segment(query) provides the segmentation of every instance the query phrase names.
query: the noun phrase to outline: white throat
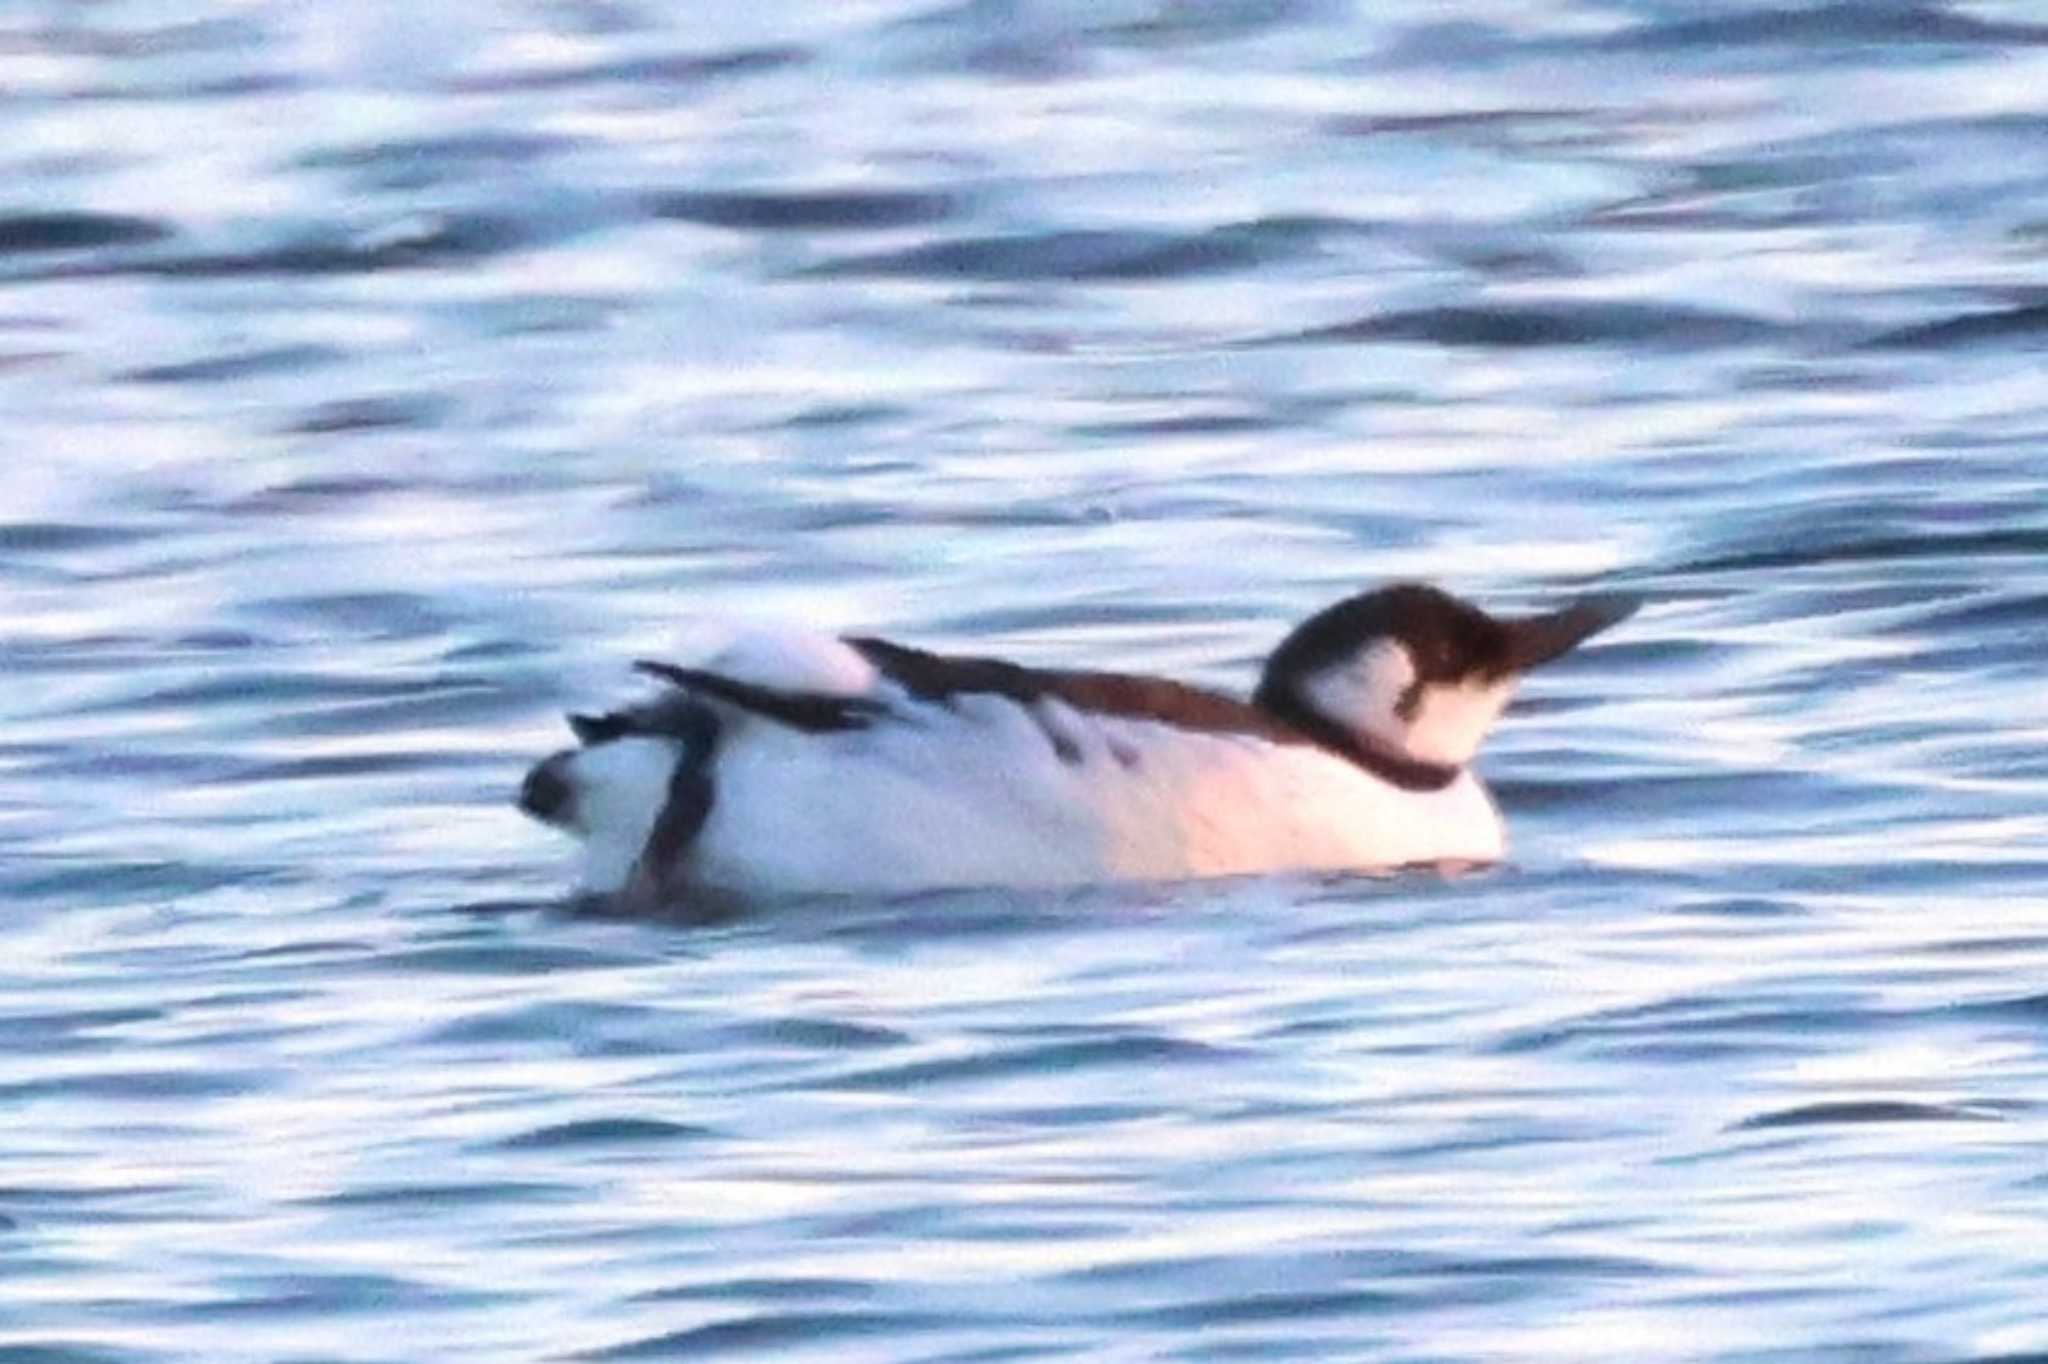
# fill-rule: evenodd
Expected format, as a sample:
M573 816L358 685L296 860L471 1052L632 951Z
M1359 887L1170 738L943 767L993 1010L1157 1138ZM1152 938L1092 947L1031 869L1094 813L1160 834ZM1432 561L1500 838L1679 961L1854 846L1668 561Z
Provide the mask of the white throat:
M1417 691L1417 670L1408 649L1396 640L1380 638L1350 658L1307 676L1300 685L1301 700L1315 713L1349 731L1367 747L1419 763L1456 767L1468 763L1511 697L1516 683L1512 676L1491 680L1474 678L1459 684L1424 682Z

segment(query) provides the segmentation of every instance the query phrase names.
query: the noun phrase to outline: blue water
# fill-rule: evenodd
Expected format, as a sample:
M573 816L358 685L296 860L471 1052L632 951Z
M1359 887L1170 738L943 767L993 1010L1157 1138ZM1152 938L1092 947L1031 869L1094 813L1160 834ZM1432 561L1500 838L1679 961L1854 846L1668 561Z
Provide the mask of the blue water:
M1645 0L1344 4L1331 0L762 0L743 6L568 0L436 5L51 0L0 15L0 1362L816 1359L1966 1361L2048 1352L2048 296L2048 10L1997 0L1740 8ZM1150 669L1239 688L1287 625L1330 598L1393 576L1426 576L1506 610L1618 586L1649 598L1632 623L1534 681L1485 757L1516 840L1511 866L1468 878L1333 879L784 906L700 926L592 920L564 908L565 850L508 807L523 768L693 612L783 616L1047 663Z

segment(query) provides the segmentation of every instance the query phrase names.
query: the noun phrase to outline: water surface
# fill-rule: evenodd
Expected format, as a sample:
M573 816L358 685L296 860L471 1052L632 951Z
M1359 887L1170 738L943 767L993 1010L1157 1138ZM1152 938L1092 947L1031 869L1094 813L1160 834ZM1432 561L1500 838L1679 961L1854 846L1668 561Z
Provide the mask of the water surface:
M1870 2L1713 10L1645 0L1496 5L990 0L747 5L109 3L0 14L0 663L0 1362L772 1359L1997 1360L2048 1352L2048 949L2044 652L2048 471L2048 17L2032 4ZM791 905L704 925L609 923L564 909L562 850L508 807L522 769L693 612L768 614L1049 663L1151 669L1240 689L1287 624L1337 594L1420 575L1510 610L1598 587L1645 593L1643 615L1534 682L1486 756L1517 844L1511 866L1469 878L1269 878L1207 886Z

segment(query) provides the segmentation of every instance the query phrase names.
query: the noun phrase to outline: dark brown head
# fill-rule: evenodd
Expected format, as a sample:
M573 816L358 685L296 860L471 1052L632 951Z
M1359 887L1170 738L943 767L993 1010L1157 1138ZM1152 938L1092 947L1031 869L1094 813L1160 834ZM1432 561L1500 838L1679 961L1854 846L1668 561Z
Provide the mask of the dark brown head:
M1268 660L1254 701L1277 717L1313 733L1337 732L1363 748L1416 763L1453 768L1467 763L1507 703L1522 672L1565 653L1591 635L1628 617L1641 602L1633 595L1586 597L1559 611L1531 617L1501 619L1427 584L1400 584L1349 598L1322 610L1291 632Z

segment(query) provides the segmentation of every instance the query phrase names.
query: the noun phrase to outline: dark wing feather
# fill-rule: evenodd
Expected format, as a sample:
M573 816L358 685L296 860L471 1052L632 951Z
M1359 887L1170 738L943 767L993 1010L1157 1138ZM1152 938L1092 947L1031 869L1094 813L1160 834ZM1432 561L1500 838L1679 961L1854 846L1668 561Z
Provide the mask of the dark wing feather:
M933 654L868 636L846 641L891 679L921 699L942 701L955 693L997 693L1027 705L1043 697L1054 697L1077 710L1093 714L1155 721L1203 733L1250 735L1274 743L1316 746L1350 761L1407 790L1439 790L1457 778L1459 769L1410 761L1366 749L1342 731L1303 710L1288 712L1163 678L1109 672L1031 669L997 659ZM1061 740L1048 733L1057 753Z
M685 689L722 700L742 709L810 734L865 728L884 709L872 700L821 693L782 691L745 682L704 670L684 668L658 661L641 660L634 663L635 670Z
M703 701L688 693L670 693L643 703L598 715L571 713L566 719L582 745L592 746L633 735L654 736L681 740L693 746L703 746L715 732L716 722Z
M994 658L934 654L870 636L846 640L882 673L920 699L941 701L958 693L995 693L1025 704L1052 696L1079 711L1111 716L1160 721L1186 729L1214 733L1244 733L1279 742L1308 742L1306 737L1255 706L1226 695L1163 678L1108 672L1029 668Z

